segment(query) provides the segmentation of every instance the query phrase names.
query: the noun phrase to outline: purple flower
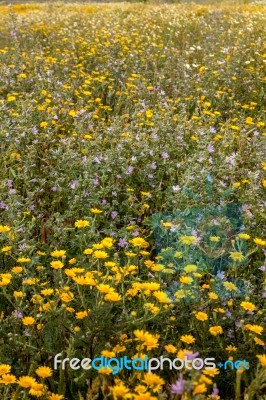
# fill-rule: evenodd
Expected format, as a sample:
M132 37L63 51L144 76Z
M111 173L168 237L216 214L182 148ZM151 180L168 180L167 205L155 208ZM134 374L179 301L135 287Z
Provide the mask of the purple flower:
M217 277L218 278L222 280L226 279L225 278L225 274L224 271L219 270L216 275Z
M212 394L212 399L215 400L217 397L219 393L219 392L218 388L214 388Z
M197 352L192 354L186 353L185 355L188 361L191 361L195 359L199 354L199 352Z
M120 238L118 242L118 246L123 248L124 247L128 245L128 243L124 238Z
M21 314L18 310L14 310L14 314L16 318L21 319L23 318L22 312Z
M57 186L53 186L51 189L51 191L55 192L59 189L58 188Z
M71 189L75 189L78 183L78 181L76 180L72 180L71 184L70 182L70 187Z
M6 185L10 188L14 187L13 186L13 181L11 180L7 180Z
M126 174L129 175L133 172L134 168L133 166L129 166L126 171Z
M0 209L6 209L7 208L6 204L2 201L0 201Z
M15 194L16 192L16 190L14 189L10 189L8 193L11 195L11 194Z
M114 219L115 219L118 214L118 212L114 211L112 211L111 214L111 218Z
M213 145L209 144L207 148L209 153L213 153L214 152L214 148Z
M184 382L183 377L181 374L179 378L174 384L171 385L171 392L174 394L182 394L184 391L184 384L185 380Z
M163 159L168 159L169 158L169 154L167 152L163 152L161 156L162 156Z
M134 231L136 232L133 232L133 235L134 237L139 236L139 232L138 231Z
M156 162L152 162L151 166L150 164L151 169L155 169L154 170L158 167L157 166Z

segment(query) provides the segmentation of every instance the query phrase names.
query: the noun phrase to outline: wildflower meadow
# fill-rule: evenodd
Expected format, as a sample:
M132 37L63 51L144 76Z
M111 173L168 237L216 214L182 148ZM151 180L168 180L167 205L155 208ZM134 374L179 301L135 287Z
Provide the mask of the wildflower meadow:
M216 2L211 3L79 3L59 2L0 5L0 145L1 167L0 194L0 399L7 400L157 400L266 400L266 223L266 96L266 4L262 2ZM152 367L149 371L145 366L149 361Z

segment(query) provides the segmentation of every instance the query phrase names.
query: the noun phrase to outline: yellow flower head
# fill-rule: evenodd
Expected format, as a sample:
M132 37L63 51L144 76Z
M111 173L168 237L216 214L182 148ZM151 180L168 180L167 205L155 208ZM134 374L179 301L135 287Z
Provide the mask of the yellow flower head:
M64 250L56 250L52 252L51 255L52 257L56 258L60 258L65 256L66 255L66 251Z
M29 376L23 376L19 378L17 382L19 386L24 387L22 388L27 388L31 387L35 382L36 384L36 380L33 377Z
M244 310L252 312L253 311L257 308L256 307L253 303L249 302L243 301L240 305Z
M221 326L213 326L209 328L209 333L210 331L211 335L215 336L219 335L223 333L223 330Z
M23 325L28 326L33 325L35 323L35 319L32 317L24 317L22 320Z
M182 244L189 245L193 245L195 243L196 237L191 235L192 236L188 236L184 235L182 237L181 235L179 239Z
M64 265L61 261L57 260L58 261L52 261L50 264L50 266L54 269L62 269Z
M191 335L182 335L180 338L181 341L187 344L191 344L195 342L195 338Z
M202 312L199 312L195 314L195 317L200 321L204 321L208 320L208 315L206 313Z
M49 367L45 366L42 366L38 367L35 371L35 373L41 378L47 378L51 376L52 376L52 369Z
M0 364L0 375L7 374L11 371L11 366L7 364Z
M149 246L148 242L144 241L146 240L140 237L136 237L128 241L134 246L137 247L145 248Z
M84 228L90 226L90 222L86 220L77 220L75 223L75 227L80 228Z

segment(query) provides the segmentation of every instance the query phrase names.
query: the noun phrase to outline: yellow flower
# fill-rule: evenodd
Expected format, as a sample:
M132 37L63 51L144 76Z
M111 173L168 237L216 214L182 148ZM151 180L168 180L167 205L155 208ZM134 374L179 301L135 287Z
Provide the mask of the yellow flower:
M75 298L74 297L73 293L69 292L62 292L60 296L60 298L62 302L66 302L66 303L71 301Z
M210 241L213 242L219 242L220 241L220 237L218 236L210 236Z
M103 211L97 208L91 208L90 211L95 214L99 214L103 212Z
M135 330L134 333L135 337L136 335L136 340L143 342L143 346L144 344L147 348L147 350L150 350L154 348L156 348L160 345L158 343L159 335L153 335L147 332L145 332L142 330Z
M77 318L75 319L83 319L88 316L88 311L84 310L86 311L81 311L76 313L75 317Z
M225 290L232 291L237 291L237 287L231 282L223 282L223 286L227 289Z
M7 374L10 372L11 368L11 366L7 364L0 364L0 375Z
M45 386L42 384L35 382L37 383L33 383L29 392L32 396L41 397L44 393Z
M39 126L44 128L48 126L48 123L45 121L43 121L39 124L41 125Z
M171 344L167 345L164 346L164 347L167 352L172 353L176 353L177 351L176 347Z
M210 331L211 335L215 336L219 335L223 333L223 330L221 326L213 326L209 328L209 333Z
M185 266L184 269L185 272L188 273L196 272L197 270L197 266L192 264L189 264Z
M244 307L244 310L252 312L253 311L257 308L256 307L253 303L249 302L247 302L243 301L243 303L242 301L240 305L243 309Z
M261 365L265 368L266 368L266 355L264 354L262 355L257 355L257 357Z
M266 241L259 238L256 238L253 240L255 244L262 246L266 246Z
M217 368L213 368L215 369L211 369L209 370L205 369L202 371L204 375L211 376L209 377L214 377L220 373L219 369Z
M245 233L240 233L236 236L240 239L242 239L246 240L250 239L250 235L249 235Z
M142 381L149 387L150 387L153 392L158 392L161 388L162 386L165 382L162 378L153 373L147 373L144 375L144 379Z
M86 220L77 220L75 223L75 227L80 228L82 228L90 226L90 222Z
M171 302L171 301L165 292L159 291L155 291L154 293L153 291L153 296L157 298L159 302L163 304L167 304Z
M52 261L50 264L50 266L54 269L62 269L64 265L62 262L57 260L58 261Z
M32 260L30 258L20 257L22 258L18 258L16 261L19 263L28 263Z
M19 266L15 266L17 267L13 267L11 271L14 273L21 273L23 270L23 268Z
M230 345L228 345L225 350L229 352L232 352L237 351L237 347Z
M257 334L261 335L264 329L262 329L264 328L258 325L246 324L244 327L244 328L249 330Z
M112 358L116 356L114 355L116 355L114 351L103 350L102 352L101 350L101 355L102 355L107 358Z
M10 231L10 227L9 227L6 225L0 225L0 233L5 233Z
M134 246L137 247L141 247L145 248L149 246L148 242L146 242L143 238L139 237L136 237L128 241Z
M172 224L171 222L166 222L168 221L162 223L162 225L166 228L171 228Z
M7 252L11 250L12 246L6 246L2 248L1 251L3 252Z
M209 320L208 319L208 315L206 313L202 312L199 312L195 314L195 316L198 320L203 321Z
M52 252L51 255L52 257L56 258L60 258L65 256L66 255L66 251L64 250L56 250Z
M21 377L20 377L18 381L17 380L18 385L22 387L27 388L31 387L35 382L36 384L36 380L32 377L28 376L23 376Z
M265 346L265 342L260 339L256 337L254 337L254 340L256 344L263 346Z
M212 292L211 291L208 295L211 300L217 300L218 299L218 295L216 293Z
M126 399L127 397L128 392L129 394L129 389L125 386L123 382L119 382L119 383L112 387L110 389L115 399L121 397L119 398Z
M119 294L115 292L113 292L106 294L104 297L104 299L107 301L116 302L121 300L122 298L120 294L119 296Z
M35 373L41 378L47 378L51 376L52 376L52 369L49 367L45 366L42 366L38 367L35 371Z
M13 294L14 297L17 298L22 298L23 296L23 292L21 291L14 291Z
M240 262L244 260L245 258L245 257L242 253L237 251L232 251L234 252L230 252L230 258L234 261Z
M6 286L11 282L12 276L11 274L5 273L4 274L0 274L0 287L2 287Z
M193 245L195 243L196 237L194 236L190 236L182 235L184 236L180 236L179 241L180 239L180 242L186 245Z
M193 282L193 278L186 276L181 276L179 280L180 282L180 283L184 284L189 285Z
M42 291L41 289L41 294L45 296L48 296L54 293L54 289L43 289Z
M99 259L103 259L108 258L108 253L104 251L98 250L96 250L95 252L94 250L93 257Z
M195 338L191 335L182 335L180 338L181 341L187 344L191 344L195 342Z
M22 320L23 325L27 326L32 325L35 323L35 319L32 317L24 317Z
M7 385L11 384L16 383L16 377L14 375L8 374L3 374L0 379L0 383L5 384L3 385Z
M203 383L204 384L199 384L195 386L193 393L193 395L201 394L206 392L207 390L207 388L205 384Z
M64 400L64 396L62 395L51 393L48 398L48 400Z
M104 245L102 246L106 248L110 248L112 247L114 243L114 239L109 237L105 237L107 238L102 239L101 244Z
M89 248L88 248L84 250L83 254L89 255L93 253L93 250Z

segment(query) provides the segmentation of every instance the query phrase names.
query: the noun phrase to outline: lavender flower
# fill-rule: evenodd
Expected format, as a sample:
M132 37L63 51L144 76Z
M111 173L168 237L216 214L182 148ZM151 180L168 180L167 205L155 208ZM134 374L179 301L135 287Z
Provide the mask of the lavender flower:
M184 385L185 381L183 379L182 373L179 378L175 383L171 385L171 392L174 394L182 394L184 391Z
M120 238L118 242L118 246L122 248L127 246L128 244L128 243L124 238Z
M23 314L17 310L14 310L14 314L15 318L22 319L23 318Z
M111 214L111 218L114 219L115 219L118 214L118 212L114 211L112 211Z

